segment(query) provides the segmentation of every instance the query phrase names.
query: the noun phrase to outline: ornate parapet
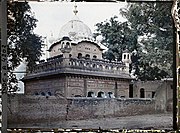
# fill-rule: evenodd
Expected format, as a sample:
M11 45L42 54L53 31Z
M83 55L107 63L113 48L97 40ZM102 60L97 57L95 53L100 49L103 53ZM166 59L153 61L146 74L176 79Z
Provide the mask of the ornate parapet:
M64 70L68 70L72 72L75 71L73 72L79 71L83 72L100 73L108 74L108 73L116 75L123 74L129 74L124 63L120 62L111 61L111 62L107 60L91 59L86 59L68 58L56 58L54 59L49 60L46 62L41 62L41 63L36 65L32 71L28 72L27 76L28 75L34 75L38 74L47 73L53 72L54 73L57 71Z

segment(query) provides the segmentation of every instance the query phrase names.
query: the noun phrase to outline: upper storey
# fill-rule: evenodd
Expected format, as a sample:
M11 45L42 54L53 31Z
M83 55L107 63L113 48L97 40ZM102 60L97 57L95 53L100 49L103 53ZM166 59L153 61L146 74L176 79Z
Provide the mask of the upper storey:
M92 32L91 31L89 27L81 21L79 19L77 16L77 7L75 4L74 17L74 18L68 22L63 26L62 27L59 34L58 40L54 41L51 45L49 49L49 52L50 58L53 57L58 56L66 58L72 57L70 58L83 58L83 57L92 59L93 58L102 59L102 55L103 51L105 48L105 46L104 46L98 42L94 41Z

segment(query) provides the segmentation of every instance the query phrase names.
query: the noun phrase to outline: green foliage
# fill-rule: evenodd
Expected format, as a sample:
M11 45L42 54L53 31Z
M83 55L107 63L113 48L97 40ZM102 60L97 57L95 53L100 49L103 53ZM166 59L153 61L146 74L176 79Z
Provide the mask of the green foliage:
M38 61L41 55L42 42L41 37L33 33L33 29L36 27L36 23L37 21L34 17L31 12L30 7L27 2L8 2L7 6L8 20L7 28L8 46L8 65L9 75L8 73L9 78L8 82L9 86L9 91L12 92L16 91L18 88L17 84L17 80L15 74L13 73L14 69L18 67L22 61L24 59L27 63L28 68L31 69L36 62L37 61Z
M171 9L172 3L163 3L157 2L159 3L138 3L128 4L127 8L120 9L120 14L128 20L122 23L116 20L117 16L113 17L108 21L106 21L96 24L97 28L97 33L95 33L95 37L101 34L103 37L102 43L104 43L109 49L104 55L104 57L112 60L116 58L120 59L123 50L128 49L132 54L132 62L130 65L130 70L134 70L133 73L138 79L144 80L148 80L161 79L167 77L171 77L172 75L173 52L172 48L173 44L173 23L171 15Z
M109 22L107 21L96 24L97 28L97 33L94 34L94 37L101 35L103 36L103 39L101 43L105 44L109 49L108 52L104 53L104 57L110 60L116 60L114 59L121 60L121 56L124 49L125 50L127 48L131 51L138 48L139 47L137 43L137 37L138 37L135 31L131 30L127 22L122 23L117 21L117 16L113 16L115 17L110 18Z

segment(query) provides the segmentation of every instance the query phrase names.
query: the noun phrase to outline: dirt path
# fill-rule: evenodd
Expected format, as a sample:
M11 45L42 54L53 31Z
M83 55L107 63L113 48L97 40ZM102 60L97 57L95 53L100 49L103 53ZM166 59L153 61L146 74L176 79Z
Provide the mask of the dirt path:
M69 121L61 125L64 126L61 128L79 128L88 129L92 128L94 129L98 129L99 127L103 129L124 129L122 128L129 129L167 129L172 129L172 122L173 124L172 114L156 114L152 115L147 115L131 116L125 117L111 118L107 118L95 119L85 120ZM57 123L56 123L57 125L59 124Z
M47 123L41 123L34 125L29 125L29 127L27 127L27 125L21 124L15 125L17 126L13 128L23 128L21 127L27 128L31 128L37 129L41 128L50 129L91 129L100 129L98 128L105 129L119 129L117 130L124 129L148 129L146 130L155 129L159 129L172 130L173 124L172 126L173 122L172 114L155 114L151 115L144 115L130 116L124 117L108 118L104 118L94 119L84 120L62 121L60 120L56 122L50 121ZM8 128L12 128L11 126Z

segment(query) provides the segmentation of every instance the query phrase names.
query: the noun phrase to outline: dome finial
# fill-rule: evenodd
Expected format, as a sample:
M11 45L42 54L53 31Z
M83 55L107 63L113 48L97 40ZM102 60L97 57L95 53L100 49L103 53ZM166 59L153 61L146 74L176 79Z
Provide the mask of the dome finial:
M74 7L75 9L73 11L75 15L78 13L77 7L76 2Z

